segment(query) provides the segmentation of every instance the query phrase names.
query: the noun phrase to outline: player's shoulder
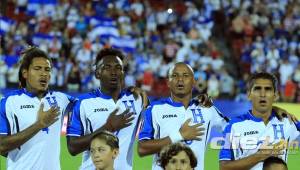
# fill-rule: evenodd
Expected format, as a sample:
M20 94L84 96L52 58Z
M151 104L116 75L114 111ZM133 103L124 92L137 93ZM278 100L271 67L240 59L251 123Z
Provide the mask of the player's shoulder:
M81 101L87 100L88 99L97 98L98 97L96 93L96 90L93 90L93 91L86 93L84 93L78 96L78 100Z
M240 115L232 118L229 122L229 124L232 124L241 123L245 121L250 120L249 115L250 114L246 113L241 115Z
M169 102L168 98L162 98L158 99L154 99L152 102L151 100L150 107L159 107L166 104L170 104L170 100Z
M236 125L245 123L245 121L251 120L250 119L248 113L247 113L231 118L228 123L226 127L225 128L224 132L228 132L227 133L231 131L232 127Z
M4 95L2 96L1 100L4 99L4 100L10 98L11 97L20 96L24 93L23 89L17 89L19 90L14 90L10 91Z

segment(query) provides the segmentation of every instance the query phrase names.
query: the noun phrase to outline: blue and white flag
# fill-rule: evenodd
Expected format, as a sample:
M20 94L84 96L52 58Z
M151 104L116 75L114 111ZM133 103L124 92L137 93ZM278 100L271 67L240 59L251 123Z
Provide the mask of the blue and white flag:
M10 30L13 25L14 25L15 21L6 17L0 17L0 35L3 35Z
M57 0L28 0L27 10L28 14L28 15L35 16L36 16L36 12L42 7L40 6L43 6L45 11L46 11L46 14L51 16L51 15L57 11L55 11L55 7L58 3L58 1Z
M117 26L117 25L115 20L111 18L103 17L94 16L93 17L89 17L85 18L87 19L89 23L87 23L93 26L98 25L106 26L115 27Z
M52 42L55 37L59 39L59 41L61 41L61 37L51 35L39 33L35 33L37 34L34 34L32 38L33 44L38 46L39 45L44 42L46 42L48 44L52 43Z
M100 24L96 26L95 26L91 32L90 32L88 36L91 41L93 41L97 38L95 37L101 36L99 37L103 36L108 37L114 36L118 37L119 35L119 31L117 27L115 26L108 26Z
M129 37L120 37L112 36L109 38L109 42L112 47L116 48L121 49L126 52L134 52L136 48L137 42L137 40L128 36Z

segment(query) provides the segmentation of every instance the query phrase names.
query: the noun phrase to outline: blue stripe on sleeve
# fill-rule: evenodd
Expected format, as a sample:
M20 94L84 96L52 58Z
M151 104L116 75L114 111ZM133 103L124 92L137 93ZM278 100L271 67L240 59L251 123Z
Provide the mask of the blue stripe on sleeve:
M3 98L2 100L1 98L0 107L0 134L5 135L7 135L11 133L10 130L10 128L8 120L6 114L6 104L7 98Z
M230 135L232 124L230 124L226 126L223 132L224 143L221 150L220 149L219 156L219 160L234 160L234 156L233 151L231 148Z
M152 106L148 108L147 108L143 114L142 122L142 126L141 130L139 134L139 140L144 140L153 139L154 137L154 129L152 123Z
M82 136L84 134L83 131L83 127L80 117L80 110L81 100L80 100L76 102L75 103L73 109L73 110L70 121L68 123L67 132L67 136Z

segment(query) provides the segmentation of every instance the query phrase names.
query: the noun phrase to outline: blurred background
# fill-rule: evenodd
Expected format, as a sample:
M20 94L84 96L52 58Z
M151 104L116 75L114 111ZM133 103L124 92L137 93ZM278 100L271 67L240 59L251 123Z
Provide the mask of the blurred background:
M171 65L176 62L183 61L190 64L195 69L195 76L198 80L195 92L201 93L206 92L211 96L217 99L229 99L239 101L246 101L245 88L245 81L251 72L266 71L276 74L280 83L281 101L288 102L300 102L300 67L299 63L300 51L300 0L165 0L54 0L1 0L0 31L1 44L0 53L0 88L3 94L7 89L18 88L18 62L20 58L20 52L29 45L36 45L46 52L54 61L53 75L51 81L51 86L55 89L71 93L80 93L99 87L99 83L93 76L93 62L96 54L102 48L112 47L120 49L126 54L126 86L136 85L147 91L150 96L155 97L168 95L168 89L166 85L166 74Z
M246 90L246 80L252 72L267 71L273 73L278 77L280 86L280 101L278 105L299 117L300 105L290 103L300 103L300 97L300 0L294 0L130 0L0 0L0 93L4 94L13 89L18 88L18 70L21 51L30 45L35 45L45 51L53 60L54 65L51 83L52 89L63 91L75 96L99 87L99 81L94 78L94 60L98 51L103 48L113 47L120 49L126 54L125 62L126 77L125 82L127 86L135 85L145 90L152 99L169 95L166 83L167 70L176 62L182 61L189 64L194 68L197 84L194 90L194 94L206 92L215 99L215 105L226 115L232 116L244 113L250 106L247 101ZM62 137L62 169L77 169L80 164L80 156L71 157L66 148L65 138ZM206 164L206 169L218 169L217 150L208 149ZM141 159L135 154L134 161L134 169L151 169L151 157ZM289 157L289 169L296 169L299 162L299 152ZM0 169L5 169L5 159L0 157ZM223 136L218 131L213 130L211 137ZM65 119L64 132L67 119Z

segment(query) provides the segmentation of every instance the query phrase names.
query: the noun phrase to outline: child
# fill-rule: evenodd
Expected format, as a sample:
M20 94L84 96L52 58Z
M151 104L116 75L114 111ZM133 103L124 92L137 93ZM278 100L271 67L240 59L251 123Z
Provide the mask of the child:
M101 132L93 137L90 145L90 149L92 160L96 168L96 170L114 170L114 161L117 156L119 152L119 141L117 137L113 134L111 132L105 131L101 131Z
M177 169L184 170L193 170L197 165L197 159L193 152L189 147L184 145L180 143L176 143L167 146L161 151L159 156L158 163L164 170L179 170Z

